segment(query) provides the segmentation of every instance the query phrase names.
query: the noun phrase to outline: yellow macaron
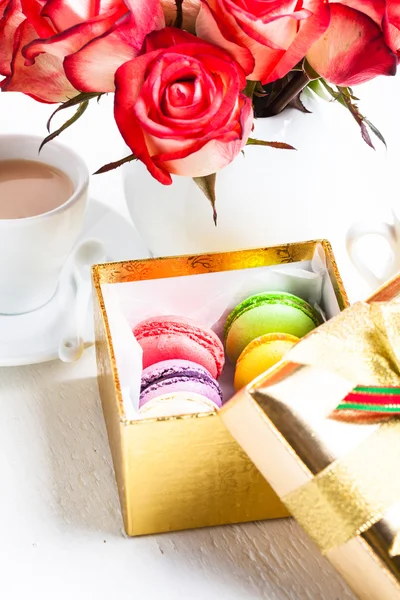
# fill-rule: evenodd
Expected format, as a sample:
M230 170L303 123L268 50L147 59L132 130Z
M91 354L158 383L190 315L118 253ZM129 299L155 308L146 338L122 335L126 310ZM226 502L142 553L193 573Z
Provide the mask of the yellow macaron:
M257 338L250 342L244 349L237 360L234 379L234 386L237 391L247 385L254 379L273 366L282 359L287 352L299 341L299 337L284 333L268 333Z

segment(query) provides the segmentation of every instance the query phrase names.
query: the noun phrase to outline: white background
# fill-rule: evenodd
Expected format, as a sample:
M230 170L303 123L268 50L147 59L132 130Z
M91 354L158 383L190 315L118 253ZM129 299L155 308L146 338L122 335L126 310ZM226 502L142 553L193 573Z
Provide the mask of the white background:
M257 523L128 539L124 535L110 455L97 389L94 351L90 348L76 365L66 365L58 362L0 370L0 597L9 600L27 598L45 600L56 599L171 599L290 600L349 600L353 597L341 579L291 520ZM124 156L125 151L112 121L111 98L103 98L99 107L94 104L79 123L63 135L63 141L74 146L87 161L92 172L104 163ZM52 108L16 94L0 94L0 132L45 133L44 125ZM393 105L393 88L385 81L366 89L365 105L385 133L394 154L399 157L395 115L388 110L388 102ZM119 172L92 178L92 197L126 214ZM342 263L346 284L352 292L351 299L362 297L368 290L348 264ZM144 253L138 242L137 256Z

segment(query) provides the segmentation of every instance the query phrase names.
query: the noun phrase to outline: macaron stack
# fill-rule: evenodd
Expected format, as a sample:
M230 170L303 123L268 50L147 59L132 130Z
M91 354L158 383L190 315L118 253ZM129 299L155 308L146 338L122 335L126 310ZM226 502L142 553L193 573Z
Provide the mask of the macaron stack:
M222 405L222 391L217 380L221 375L225 361L224 346L214 331L190 319L173 315L148 318L135 326L133 332L143 351L143 368L138 412L147 417L161 417L214 411ZM305 335L322 323L322 317L308 302L294 295L284 292L270 292L253 295L239 303L228 317L224 328L225 348L228 359L235 366L234 387L239 390L275 364Z
M253 295L239 303L230 314L226 322L224 332L226 353L229 359L235 366L234 386L236 390L240 389L278 362L298 340L322 323L322 317L310 304L295 295L284 292L270 292Z
M192 320L175 316L161 316L147 319L139 323L132 331L143 350L143 368L139 408L139 412L147 417L154 417L196 413L213 411L222 405L222 392L216 379L220 376L224 363L224 352L223 345L217 335L211 330Z

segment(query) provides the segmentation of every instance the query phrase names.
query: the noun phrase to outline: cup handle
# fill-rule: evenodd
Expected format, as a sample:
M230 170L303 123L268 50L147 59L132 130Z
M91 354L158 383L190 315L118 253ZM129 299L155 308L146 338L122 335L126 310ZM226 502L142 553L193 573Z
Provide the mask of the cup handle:
M385 268L384 275L381 277L376 276L367 265L361 255L358 247L358 243L360 239L368 235L378 235L384 238L388 244L393 254L394 260L398 249L398 245L396 237L396 232L394 226L386 222L370 223L359 222L353 224L349 229L346 235L346 247L350 258L356 268L369 284L375 288L380 286L391 276L391 262L389 261Z

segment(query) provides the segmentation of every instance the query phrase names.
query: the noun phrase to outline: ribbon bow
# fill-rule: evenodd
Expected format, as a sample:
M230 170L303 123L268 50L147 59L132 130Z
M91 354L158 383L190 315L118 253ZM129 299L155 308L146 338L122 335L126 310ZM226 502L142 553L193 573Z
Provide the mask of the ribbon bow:
M390 302L377 302L369 304L362 302L357 303L319 328L316 332L294 348L287 358L291 361L324 368L356 383L355 387L344 399L340 398L337 410L353 410L381 415L400 415L400 300L394 300Z
M320 327L294 347L285 358L290 363L303 366L280 381L273 378L263 387L250 392L263 405L262 398L290 399L291 410L296 413L298 402L302 402L318 412L323 404L326 418L336 409L375 412L386 416L386 422L368 428L362 442L345 456L337 459L313 477L310 481L283 498L283 502L324 553L344 544L370 529L398 504L400 509L400 419L394 416L400 409L400 301L357 303ZM389 541L387 551L390 556L400 555L400 528L394 532ZM301 456L305 437L294 451ZM318 442L314 432L309 435L316 447ZM326 380L321 386L325 372Z

